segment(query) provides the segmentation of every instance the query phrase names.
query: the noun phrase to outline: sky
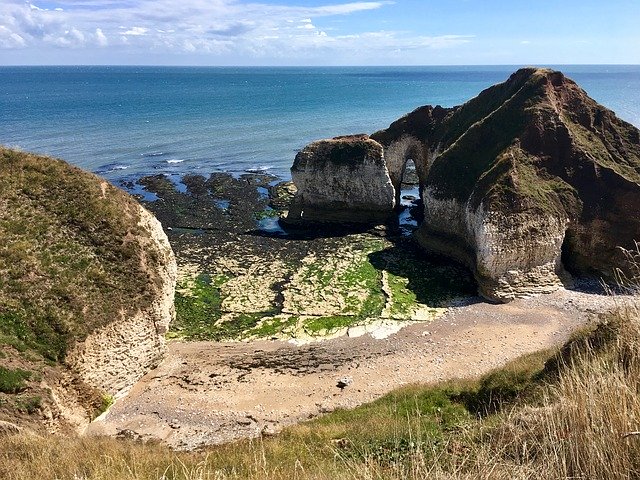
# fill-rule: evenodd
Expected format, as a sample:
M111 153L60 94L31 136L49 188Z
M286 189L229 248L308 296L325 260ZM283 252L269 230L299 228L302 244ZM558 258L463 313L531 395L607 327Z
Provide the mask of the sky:
M282 0L0 0L0 65L132 64L137 65L267 65L487 65L640 64L640 0L510 0L396 0L390 1Z

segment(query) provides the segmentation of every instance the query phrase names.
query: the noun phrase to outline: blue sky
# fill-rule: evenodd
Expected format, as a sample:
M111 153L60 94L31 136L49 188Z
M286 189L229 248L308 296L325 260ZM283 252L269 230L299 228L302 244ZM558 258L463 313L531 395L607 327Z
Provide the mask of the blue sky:
M567 0L548 1L446 0L343 1L337 0L55 0L0 0L0 64L156 64L179 65L362 65L559 64L640 63L640 0L583 1Z

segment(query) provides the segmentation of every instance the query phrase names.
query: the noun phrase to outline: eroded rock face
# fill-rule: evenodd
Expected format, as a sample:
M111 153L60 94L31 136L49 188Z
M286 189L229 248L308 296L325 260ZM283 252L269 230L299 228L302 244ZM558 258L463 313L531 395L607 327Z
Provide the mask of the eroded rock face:
M508 301L520 296L550 291L571 282L564 265L573 273L611 277L615 269L625 269L626 259L619 247L633 249L640 233L640 131L594 101L574 82L559 72L546 69L526 68L517 71L505 82L486 89L464 105L451 108L424 106L370 136L383 147L383 156L397 195L404 168L408 159L413 159L419 177L425 211L425 219L416 236L422 246L467 264L474 272L483 296L498 301ZM343 208L343 216L348 218L348 209Z
M121 312L121 317L91 333L84 341L76 343L66 358L66 363L81 376L86 383L116 397L124 395L147 372L158 365L166 353L165 334L174 316L174 300L177 272L176 262L171 247L159 221L142 206L138 206L140 233L135 240L141 244L144 256L141 260L144 268L153 268L155 280L152 290L153 300L149 305L132 314ZM155 257L153 262L147 261L147 257Z
M159 363L164 353L164 334L173 316L173 300L176 278L176 263L167 239L158 221L131 196L100 178L56 159L0 147L0 367L21 373L24 378L16 392L0 392L0 420L51 432L79 431L104 408L104 394L116 396L124 393L144 374ZM23 411L15 395L38 399L33 408Z
M297 189L287 220L291 222L301 221L312 222L344 222L367 223L385 222L392 214L395 204L395 191L384 160L382 145L365 135L355 135L314 142L297 154L291 171L293 181Z
M507 301L520 296L549 291L568 282L563 262L575 273L590 273L610 277L615 268L624 268L625 260L618 247L631 248L640 236L640 148L637 129L591 99L573 82L558 72L541 69L521 69L506 82L487 89L474 99L450 111L431 133L442 151L430 167L424 191L425 219L417 238L427 248L451 255L450 243L469 254L452 254L473 268L483 296L499 301Z

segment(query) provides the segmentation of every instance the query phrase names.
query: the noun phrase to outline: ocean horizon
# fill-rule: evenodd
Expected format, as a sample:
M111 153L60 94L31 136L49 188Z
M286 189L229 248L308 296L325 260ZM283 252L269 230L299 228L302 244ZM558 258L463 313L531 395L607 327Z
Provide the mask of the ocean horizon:
M188 173L208 175L214 172L228 172L234 175L250 172L266 172L288 180L295 153L313 140L354 133L372 133L418 107L427 104L449 107L462 104L489 86L506 80L519 66L511 65L476 66L276 67L90 66L0 66L0 144L54 156L102 176L117 185L151 174L164 174L176 180ZM550 65L573 79L593 98L630 123L640 127L640 65Z

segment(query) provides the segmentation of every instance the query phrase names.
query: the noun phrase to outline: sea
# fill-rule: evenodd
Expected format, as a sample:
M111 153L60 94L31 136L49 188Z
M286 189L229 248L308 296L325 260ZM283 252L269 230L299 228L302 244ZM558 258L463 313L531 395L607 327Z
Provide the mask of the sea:
M18 67L0 66L0 144L57 157L102 176L118 186L150 174L164 174L177 181L184 174L265 172L286 179L290 178L289 170L297 151L313 140L354 133L372 133L419 106L429 104L448 107L463 103L491 85L506 80L519 66L331 67L248 67L24 66ZM591 97L613 110L624 119L640 128L640 66L617 66L553 65L581 85Z

